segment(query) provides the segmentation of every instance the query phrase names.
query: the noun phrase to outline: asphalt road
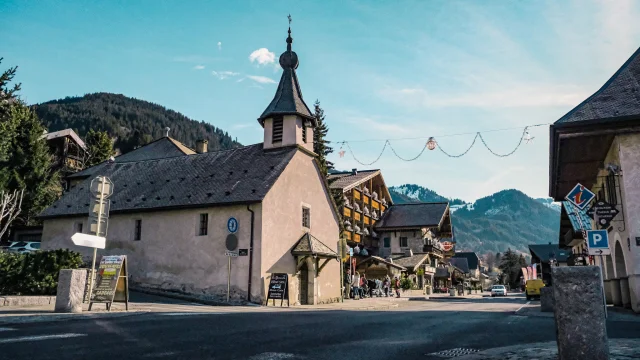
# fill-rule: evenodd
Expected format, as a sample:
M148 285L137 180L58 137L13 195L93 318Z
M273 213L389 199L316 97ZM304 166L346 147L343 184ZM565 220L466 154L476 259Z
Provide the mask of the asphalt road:
M511 345L555 340L554 319L513 315L515 311L526 302L521 298L486 298L470 300L449 300L410 302L397 310L379 311L339 311L294 309L285 311L258 309L252 312L225 309L218 312L186 312L152 313L114 318L11 325L0 329L0 359L93 359L318 359L447 359L434 353L460 348L478 350ZM608 331L611 338L640 338L640 322L610 322Z

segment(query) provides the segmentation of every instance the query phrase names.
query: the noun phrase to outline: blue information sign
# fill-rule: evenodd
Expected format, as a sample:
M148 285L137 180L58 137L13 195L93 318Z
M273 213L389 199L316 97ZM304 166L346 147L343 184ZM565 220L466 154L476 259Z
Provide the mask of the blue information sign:
M233 217L230 217L228 220L227 225L228 231L231 233L235 233L238 231L238 227L239 227L237 219Z
M581 210L585 208L595 197L595 194L588 189L579 183L567 194L566 199Z
M589 255L610 255L609 243L608 238L608 230L591 230L587 232L587 239L589 251Z

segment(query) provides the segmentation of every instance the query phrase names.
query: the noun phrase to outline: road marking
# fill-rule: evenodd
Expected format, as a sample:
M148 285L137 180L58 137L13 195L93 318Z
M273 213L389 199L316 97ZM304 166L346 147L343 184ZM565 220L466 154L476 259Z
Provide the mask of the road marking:
M14 338L0 339L0 344L5 343L27 342L30 341L40 341L44 340L57 339L70 338L87 336L87 334L67 333L62 334L45 335L31 336L27 336Z
M12 331L16 329L4 327L0 327L0 332L7 331Z
M519 308L514 312L517 313L524 307L530 304L531 302L532 301L528 301Z

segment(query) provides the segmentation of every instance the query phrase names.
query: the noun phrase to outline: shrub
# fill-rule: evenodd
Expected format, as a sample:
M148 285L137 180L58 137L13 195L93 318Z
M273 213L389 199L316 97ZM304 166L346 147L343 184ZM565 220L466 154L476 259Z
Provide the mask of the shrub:
M406 277L403 277L400 282L400 287L404 290L408 290L412 289L413 285L413 284L412 280Z
M62 269L78 269L83 263L81 254L65 249L57 249L59 250L38 251L38 252L18 254L19 253L0 253L0 295L56 295L59 272Z

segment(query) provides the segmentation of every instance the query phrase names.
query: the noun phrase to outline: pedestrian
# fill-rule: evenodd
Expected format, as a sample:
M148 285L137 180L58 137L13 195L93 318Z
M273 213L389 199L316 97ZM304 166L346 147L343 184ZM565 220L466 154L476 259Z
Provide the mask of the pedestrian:
M355 275L352 276L352 287L353 295L354 299L356 299L356 295L358 300L360 299L360 292L359 288L360 282L360 275L356 270Z
M394 281L394 285L397 297L400 298L400 281L398 277L396 276Z
M385 297L389 297L389 293L390 281L388 274L383 281L383 286Z
M366 297L365 296L367 285L367 280L365 274L363 273L360 279L360 297L362 298Z
M351 273L350 269L345 272L345 275L343 280L345 289L345 298L349 299L351 296Z

